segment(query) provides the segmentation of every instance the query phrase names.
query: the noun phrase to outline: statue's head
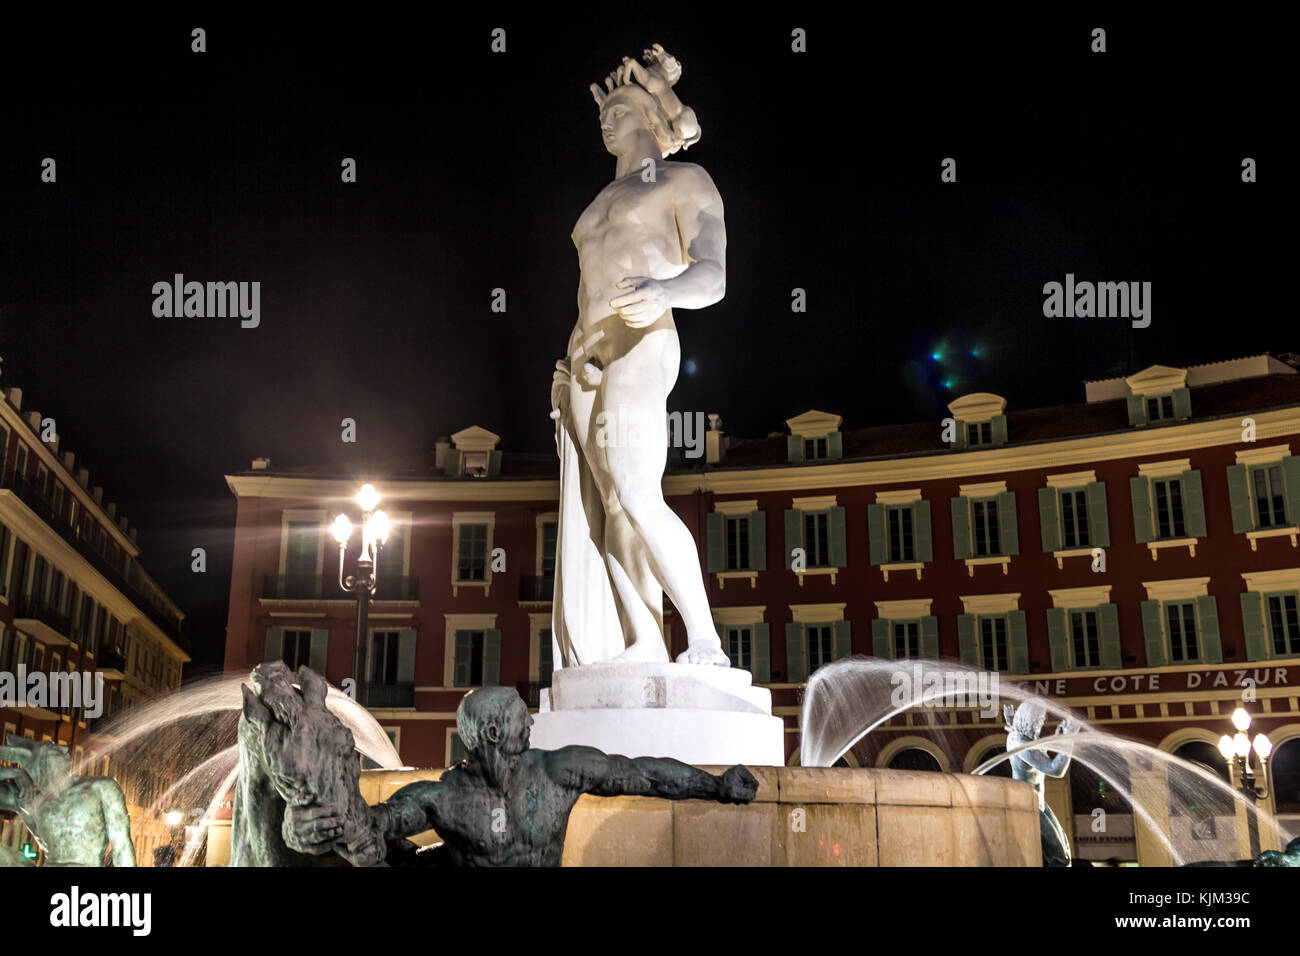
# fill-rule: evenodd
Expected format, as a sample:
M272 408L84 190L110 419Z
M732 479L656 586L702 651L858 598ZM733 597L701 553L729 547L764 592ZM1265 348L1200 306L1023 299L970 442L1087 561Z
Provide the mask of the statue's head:
M1006 728L1009 733L1014 733L1027 740L1035 739L1039 737L1046 718L1046 711L1044 706L1041 702L1034 700L1024 700L1014 711L1009 707L1005 708Z
M9 733L6 737L5 746L0 748L0 759L16 764L27 772L35 786L42 790L59 789L67 779L72 770L72 758L66 747L49 741L36 741Z
M606 78L604 91L595 83L589 87L598 106L604 146L612 155L620 156L632 149L640 131L647 131L654 137L663 158L691 145L700 138L700 130L693 111L682 104L671 89L682 74L682 64L657 45L643 52L644 64L628 59Z
M604 146L612 154L618 156L632 148L638 130L647 130L653 135L664 158L680 148L681 143L674 143L671 122L652 95L636 84L631 83L616 88L606 96L601 104L599 115Z
M304 665L295 675L282 661L257 665L250 678L253 687L243 686L244 705L240 731L241 744L247 744L286 803L297 806L346 802L360 773L353 735L326 706L328 686L324 679Z
M469 752L481 755L490 750L505 754L520 754L529 749L530 737L529 729L533 721L523 700L513 688L490 686L471 690L462 700L457 711L457 730L463 744Z

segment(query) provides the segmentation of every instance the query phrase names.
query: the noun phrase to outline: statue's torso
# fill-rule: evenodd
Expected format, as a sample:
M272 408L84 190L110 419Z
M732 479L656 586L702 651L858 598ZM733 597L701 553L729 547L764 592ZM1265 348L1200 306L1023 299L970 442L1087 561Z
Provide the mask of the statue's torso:
M543 752L529 751L510 791L502 792L465 768L454 768L441 778L452 789L443 806L454 808L456 832L438 832L460 865L498 866L559 865L569 813L577 796L555 784L540 765Z
M37 836L46 856L46 864L51 866L66 865L101 866L108 844L102 801L93 788L93 780L84 779L73 782L62 792L47 796L37 794L24 817L25 823Z

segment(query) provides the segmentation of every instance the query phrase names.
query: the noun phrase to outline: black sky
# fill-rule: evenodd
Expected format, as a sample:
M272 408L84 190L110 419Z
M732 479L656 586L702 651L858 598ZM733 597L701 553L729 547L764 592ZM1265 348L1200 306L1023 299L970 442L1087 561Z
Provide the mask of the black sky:
M189 613L197 663L221 659L235 504L221 477L263 454L282 465L331 463L360 474L370 459L414 452L471 423L499 432L506 450L549 450L549 377L574 321L577 268L569 230L614 169L601 144L588 84L656 40L686 65L677 92L701 119L702 141L682 155L708 169L726 202L729 289L722 304L678 317L684 359L695 361L670 398L670 408L722 413L728 432L760 437L809 407L843 413L846 428L940 417L952 396L989 389L1019 408L1082 400L1082 379L1298 347L1292 310L1280 307L1291 247L1277 240L1285 169L1277 138L1293 121L1282 83L1284 35L1262 18L1140 22L1114 14L952 18L920 7L915 20L850 20L800 9L781 21L751 13L724 26L689 12L654 17L487 13L473 20L305 16L295 23L182 17L8 24L0 36L0 384L25 388L25 406L57 418L65 443L140 529L144 563ZM1081 278L1153 282L1153 325L1138 331L1119 320L1042 318L1042 284L1070 272ZM262 282L261 327L245 331L235 319L154 318L151 285L180 272L190 279ZM190 573L191 548L208 548L209 573ZM790 53L790 29L807 28L809 53ZM1259 160L1260 183L1239 181L1244 156ZM207 28L208 53L189 52L192 27ZM939 183L939 161L957 159L958 183ZM790 313L791 288L807 289L808 313ZM358 183L340 182L341 158L357 159ZM1089 52L1094 26L1107 27L1107 53ZM39 182L43 157L57 159L57 184ZM491 54L489 32L505 27L508 53ZM341 418L357 420L358 443L340 442ZM489 311L492 288L507 290L508 312Z

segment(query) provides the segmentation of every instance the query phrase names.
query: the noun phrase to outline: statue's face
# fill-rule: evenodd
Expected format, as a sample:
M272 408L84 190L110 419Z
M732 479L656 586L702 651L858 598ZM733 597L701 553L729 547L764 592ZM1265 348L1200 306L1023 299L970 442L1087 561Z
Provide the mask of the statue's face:
M615 91L608 96L601 109L600 118L603 142L607 151L616 156L622 155L634 147L638 131L648 129L643 108L630 93Z
M37 785L43 788L48 788L53 786L62 779L67 777L71 773L72 761L70 755L60 747L50 745L43 748L35 762L36 780Z
M522 700L517 698L508 718L501 750L506 753L522 753L529 749L530 737L530 728L533 723L533 718L528 712L527 707Z

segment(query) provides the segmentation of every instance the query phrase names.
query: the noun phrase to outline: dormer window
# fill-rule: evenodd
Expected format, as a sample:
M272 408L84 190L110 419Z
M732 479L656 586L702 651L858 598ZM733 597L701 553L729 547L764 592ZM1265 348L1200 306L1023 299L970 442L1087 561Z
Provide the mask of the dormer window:
M1163 396L1146 398L1146 416L1148 422L1164 419L1172 419L1174 415L1174 406L1172 394Z
M992 422L983 422L981 423L971 423L966 426L967 436L967 446L989 445L993 444Z
M828 457L828 441L826 437L804 439L804 460L824 459Z
M1186 387L1187 370L1156 365L1139 372L1125 380L1131 393L1127 399L1128 420L1131 426L1158 424L1191 418L1190 390Z
M998 446L1006 443L1008 439L1007 418L1004 413L1006 402L1002 397L989 393L974 393L955 399L948 407L953 418L945 423L944 438L954 449L961 449Z
M499 476L502 452L495 448L500 440L498 436L478 426L471 426L451 436L454 447L447 450L445 460L445 475L482 478Z
M486 477L488 473L488 463L489 453L484 451L476 451L474 452L464 452L460 457L460 466L462 475L474 477Z
M792 462L838 460L843 457L842 435L840 431L842 416L811 410L786 421L790 433L787 439L787 459Z

